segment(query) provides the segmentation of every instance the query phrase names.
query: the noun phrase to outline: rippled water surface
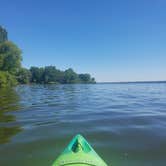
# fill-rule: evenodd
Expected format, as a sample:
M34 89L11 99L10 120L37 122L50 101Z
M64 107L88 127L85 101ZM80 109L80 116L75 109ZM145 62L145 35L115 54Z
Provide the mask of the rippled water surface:
M23 86L19 86L14 89L0 89L0 166L51 166L52 162L63 149L75 134L79 133L83 135L100 155L108 164L114 166L166 166L166 83L132 83L128 84L106 84L84 85L50 85L46 86L42 85Z

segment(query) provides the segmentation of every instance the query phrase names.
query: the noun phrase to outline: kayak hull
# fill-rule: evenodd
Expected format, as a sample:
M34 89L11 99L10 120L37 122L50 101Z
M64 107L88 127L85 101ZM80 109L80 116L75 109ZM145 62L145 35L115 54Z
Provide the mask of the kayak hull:
M62 153L54 162L52 166L107 166L107 165L99 156L85 139L80 135L76 135L65 149Z

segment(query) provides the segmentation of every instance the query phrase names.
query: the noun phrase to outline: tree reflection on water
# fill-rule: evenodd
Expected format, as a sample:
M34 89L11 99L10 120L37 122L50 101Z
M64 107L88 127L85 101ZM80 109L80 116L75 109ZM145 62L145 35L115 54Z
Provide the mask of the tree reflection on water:
M11 141L12 136L16 135L17 133L21 131L21 127L15 124L14 122L16 122L16 118L15 115L12 114L12 111L16 111L20 109L19 101L19 97L17 93L16 93L14 89L8 88L3 88L5 89L0 89L0 144L2 144L7 143Z

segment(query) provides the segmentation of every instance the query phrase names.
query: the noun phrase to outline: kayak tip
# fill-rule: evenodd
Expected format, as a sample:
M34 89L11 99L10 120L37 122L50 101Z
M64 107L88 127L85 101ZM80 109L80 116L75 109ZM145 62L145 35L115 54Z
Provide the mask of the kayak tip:
M91 146L81 134L77 134L70 142L66 148L64 150L60 156L54 161L53 166L62 166L66 165L73 166L107 166L107 165L99 156L94 150Z

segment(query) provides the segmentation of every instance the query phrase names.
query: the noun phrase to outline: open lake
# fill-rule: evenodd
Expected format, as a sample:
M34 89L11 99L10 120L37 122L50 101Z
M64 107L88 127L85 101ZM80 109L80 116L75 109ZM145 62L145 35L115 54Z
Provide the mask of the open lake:
M97 152L106 162L110 166L166 166L166 83L118 83L116 84L58 85L31 85L19 86L13 89L0 89L0 166L51 166L53 161L65 147L75 134L79 133L82 134L94 148Z

